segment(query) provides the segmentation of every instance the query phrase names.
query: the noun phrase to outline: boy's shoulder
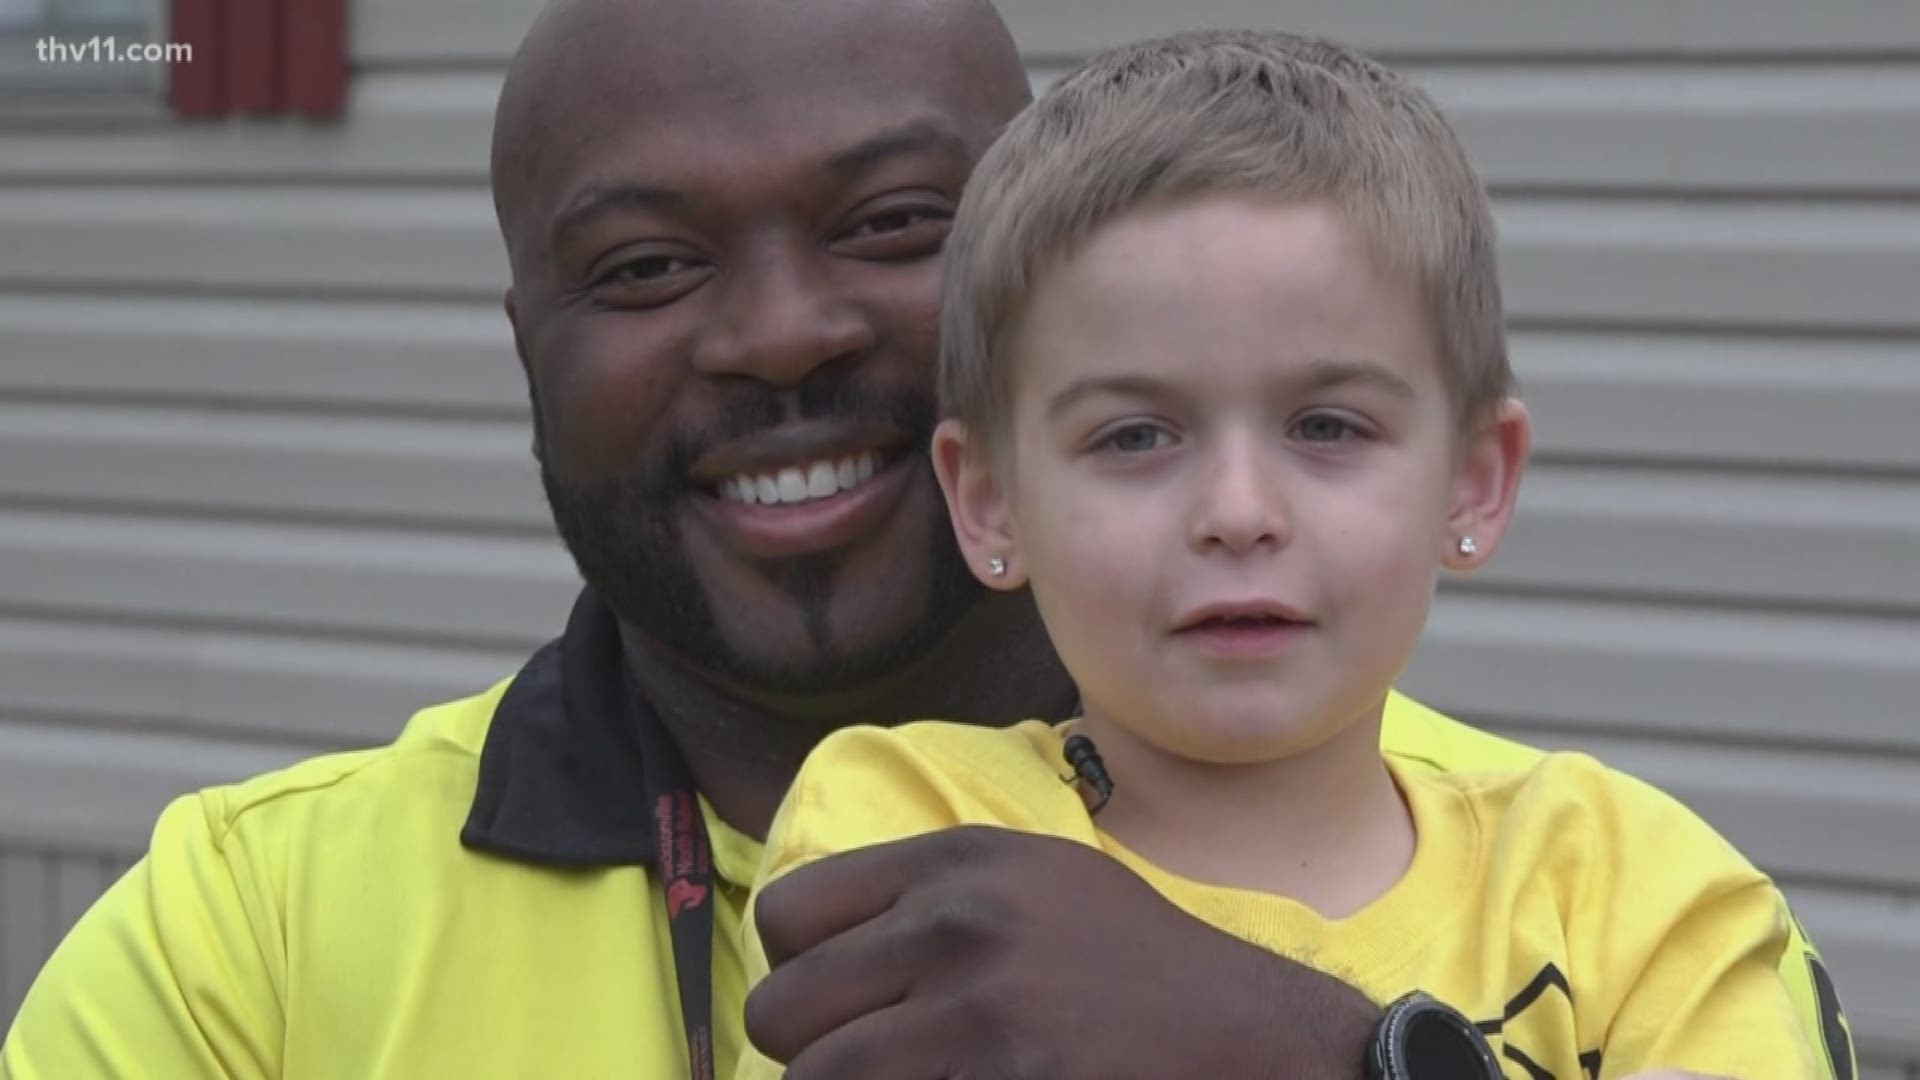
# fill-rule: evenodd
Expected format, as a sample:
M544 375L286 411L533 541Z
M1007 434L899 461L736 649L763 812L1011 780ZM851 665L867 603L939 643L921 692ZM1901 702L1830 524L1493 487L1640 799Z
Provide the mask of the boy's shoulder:
M1537 764L1544 755L1542 751L1465 724L1395 690L1389 695L1382 717L1382 751L1403 764L1446 772L1520 771Z
M1010 764L1019 769L1026 769L1059 758L1065 737L1055 723L1039 719L1028 719L1006 726L989 726L949 720L926 720L911 722L890 730L907 745L945 756L974 768L989 768Z
M1045 720L1028 720L1003 728L940 720L925 720L887 727L865 725L842 729L825 738L806 759L774 825L774 836L804 848L839 849L953 825L984 824L1073 837L1091 836L1088 816L1075 788L1067 781L1060 732Z
M1434 785L1455 794L1466 809L1491 867L1519 864L1544 870L1579 868L1580 880L1609 893L1619 888L1642 889L1657 881L1683 892L1758 884L1766 877L1706 821L1671 795L1580 752L1534 752L1532 763L1503 768L1417 771L1418 782Z
M1682 805L1656 788L1612 768L1587 753L1575 751L1532 751L1526 761L1480 768L1419 769L1422 781L1454 791L1486 812L1502 815L1520 812L1584 813L1589 812L1619 813L1634 816L1663 816L1675 813L1692 814Z
M1382 749L1402 773L1459 793L1470 807L1481 828L1500 841L1493 850L1515 852L1515 842L1540 854L1552 849L1597 853L1630 844L1636 863L1699 858L1733 872L1757 872L1717 831L1675 798L1584 753L1540 750L1469 726L1396 692L1390 696L1383 718Z
M1058 785L1065 768L1061 761L1062 736L1053 724L1036 718L1001 727L931 718L891 726L859 725L830 733L811 753L802 772L802 782L835 783L861 775L882 779L922 780L937 779L969 784L988 782L1004 787L1020 788L1043 781Z

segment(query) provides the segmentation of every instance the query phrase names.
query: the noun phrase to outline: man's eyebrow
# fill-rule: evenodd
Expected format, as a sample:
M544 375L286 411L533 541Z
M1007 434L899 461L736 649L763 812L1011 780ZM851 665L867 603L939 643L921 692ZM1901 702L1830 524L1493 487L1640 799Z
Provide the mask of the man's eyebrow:
M931 119L918 119L874 134L852 146L835 153L825 161L825 169L844 180L850 180L892 158L915 155L933 155L964 163L970 158L966 142L951 129Z
M595 219L612 212L627 210L666 212L684 212L690 202L685 194L667 188L635 183L616 183L589 188L581 193L556 215L551 233L552 244L559 247L568 236L590 225Z

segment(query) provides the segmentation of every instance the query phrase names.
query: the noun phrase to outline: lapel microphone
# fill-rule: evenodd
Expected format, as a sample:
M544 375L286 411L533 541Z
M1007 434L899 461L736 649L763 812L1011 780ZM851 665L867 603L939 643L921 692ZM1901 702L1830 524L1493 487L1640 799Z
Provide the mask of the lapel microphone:
M1095 816L1106 806L1111 797L1114 785L1101 756L1091 738L1083 734L1076 734L1065 740L1063 754L1066 763L1074 773L1061 779L1069 784L1084 783L1094 794L1095 800L1089 812Z

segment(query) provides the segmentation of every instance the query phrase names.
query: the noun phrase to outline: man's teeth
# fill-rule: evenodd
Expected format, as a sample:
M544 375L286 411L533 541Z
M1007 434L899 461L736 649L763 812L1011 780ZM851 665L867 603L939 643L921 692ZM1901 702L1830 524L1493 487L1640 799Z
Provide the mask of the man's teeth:
M872 478L879 465L875 452L867 451L846 458L816 461L800 467L789 467L773 472L741 475L719 484L719 495L726 500L750 504L791 505L828 497L857 487Z

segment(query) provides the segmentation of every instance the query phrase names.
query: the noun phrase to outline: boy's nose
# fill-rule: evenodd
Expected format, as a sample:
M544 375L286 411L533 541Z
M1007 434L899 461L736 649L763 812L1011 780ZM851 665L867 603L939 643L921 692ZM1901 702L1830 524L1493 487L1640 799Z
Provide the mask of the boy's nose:
M1247 555L1264 546L1278 550L1291 540L1290 516L1278 469L1263 461L1255 446L1228 447L1212 457L1198 493L1190 539L1195 549L1204 554Z

